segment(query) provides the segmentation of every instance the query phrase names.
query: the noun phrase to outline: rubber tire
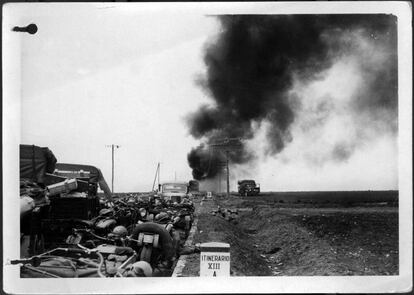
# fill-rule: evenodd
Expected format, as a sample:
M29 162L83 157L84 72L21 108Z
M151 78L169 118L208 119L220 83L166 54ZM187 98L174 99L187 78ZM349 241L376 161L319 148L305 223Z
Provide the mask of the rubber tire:
M160 242L162 251L166 260L169 260L174 257L175 253L175 251L172 238L168 232L164 227L165 226L154 223L150 222L145 222L147 223L138 224L133 231L131 235L131 238L136 240L138 237L139 233L143 232L147 232L151 233L158 234L160 238Z

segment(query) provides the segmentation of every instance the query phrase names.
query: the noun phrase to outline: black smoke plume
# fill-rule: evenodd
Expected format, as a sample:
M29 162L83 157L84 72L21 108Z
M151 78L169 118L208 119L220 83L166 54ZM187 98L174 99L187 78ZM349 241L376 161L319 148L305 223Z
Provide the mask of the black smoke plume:
M211 177L213 175L217 175L221 169L222 165L225 161L225 158L220 153L216 153L203 144L197 147L192 149L188 155L188 159L191 167L193 169L192 173L194 178L199 180L205 178Z
M223 156L210 152L208 145L224 138L236 138L251 139L254 135L253 125L265 122L270 124L267 134L268 153L273 155L279 153L292 139L290 128L295 119L294 107L289 99L289 91L292 87L295 77L305 81L310 81L320 78L320 74L334 63L335 59L343 53L345 49L341 47L341 43L331 42L346 31L362 29L376 36L387 34L392 44L396 44L396 17L389 15L223 15L218 17L221 24L221 31L216 40L207 45L204 60L207 69L205 77L197 81L213 100L213 104L203 106L187 117L190 134L204 143L188 153L188 162L193 171L194 178L199 179L214 177ZM255 157L243 146L239 151L230 153L230 162L235 163L244 163ZM370 109L374 103L383 107L396 108L397 103L389 100L388 95L376 92L379 96L372 100L365 102ZM385 73L391 80L396 78L396 66ZM374 85L381 85L381 79L374 79L370 88L385 90ZM392 85L391 91L396 91L396 85ZM389 94L396 98L395 93Z

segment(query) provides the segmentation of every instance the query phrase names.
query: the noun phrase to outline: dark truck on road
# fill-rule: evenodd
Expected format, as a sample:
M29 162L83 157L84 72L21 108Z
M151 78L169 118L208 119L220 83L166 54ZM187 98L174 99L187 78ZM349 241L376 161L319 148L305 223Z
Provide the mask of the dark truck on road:
M238 181L238 191L241 196L256 196L260 194L260 186L253 180L242 180Z

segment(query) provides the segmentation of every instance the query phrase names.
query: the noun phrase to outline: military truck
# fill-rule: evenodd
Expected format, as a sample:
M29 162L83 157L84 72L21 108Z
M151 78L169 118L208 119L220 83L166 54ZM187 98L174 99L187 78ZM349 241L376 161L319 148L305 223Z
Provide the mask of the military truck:
M196 180L190 180L189 183L189 192L192 193L198 193L199 191L199 182Z
M188 183L182 182L169 182L167 183L163 183L159 188L159 194L161 198L165 201L168 201L180 203L185 197L188 197L189 192Z
M200 191L200 185L198 181L196 180L190 180L189 183L189 193L192 197L197 198L202 197L206 195L206 192L204 191Z
M253 180L239 180L238 183L238 191L240 196L256 196L260 194L260 185Z

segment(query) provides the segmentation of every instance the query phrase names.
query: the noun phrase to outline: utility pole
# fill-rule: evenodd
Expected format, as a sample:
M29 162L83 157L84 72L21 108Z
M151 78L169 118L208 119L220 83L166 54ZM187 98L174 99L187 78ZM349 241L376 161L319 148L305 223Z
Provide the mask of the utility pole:
M234 151L242 148L241 138L225 138L209 145L211 148L216 149L225 153L226 159L225 165L226 169L227 192L227 197L231 196L230 195L230 180L229 159L229 155L230 151Z
M225 150L226 156L226 166L227 182L227 196L228 198L230 194L229 177L229 150Z
M222 177L225 172L225 174L227 178L227 161L224 161L219 163L218 176L219 179L218 184L219 189L218 190L220 194L222 191L222 181L223 181Z
M221 193L221 176L222 172L220 168L218 175L218 193Z
M112 153L112 186L111 188L113 194L114 192L114 152L115 148L119 148L121 146L119 145L112 144L110 145L106 145L106 147L111 147Z
M160 181L159 177L160 173L160 162L159 164L158 162L156 171L153 184L152 189L153 192L154 190L155 183L156 181L158 177L158 186L159 188Z

